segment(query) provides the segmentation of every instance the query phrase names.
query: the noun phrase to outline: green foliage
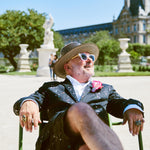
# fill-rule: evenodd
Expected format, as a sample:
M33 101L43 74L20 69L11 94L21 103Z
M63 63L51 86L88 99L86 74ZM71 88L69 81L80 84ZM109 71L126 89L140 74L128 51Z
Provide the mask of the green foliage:
M150 56L150 45L142 45L138 43L131 44L130 42L128 49L127 48L127 53L128 51L131 55L131 57L136 58L139 56Z
M40 14L36 11L32 9L28 9L28 13L27 13L23 11L14 11L16 10L9 11L9 10L4 14L0 15L0 51L3 52L5 58L7 58L14 67L15 69L17 68L17 64L14 58L18 53L19 55L20 49L19 44L29 44L29 45L28 49L33 50L36 48L40 47L40 46L43 42L44 31L43 27L42 27L45 20L46 15L44 14Z
M129 51L130 56L134 59L139 59L139 58L141 55L133 50Z
M10 72L14 71L14 68L11 66L7 66L1 65L0 68L0 73L3 73Z
M127 52L133 51L141 55L142 56L144 56L144 52L145 48L144 50L144 45L142 45L138 43L134 44L129 44L129 46L127 50Z
M150 56L150 45L145 45L144 57L145 56Z
M116 70L114 69L118 66L114 65L95 65L94 67L94 71L97 72L115 72Z
M150 71L150 66L139 66L137 70L138 71L143 72Z
M145 65L133 65L133 70L137 72L150 72L150 66L148 65L143 66Z
M115 58L119 56L118 55L121 51L119 46L119 42L114 39L110 36L108 31L98 31L100 32L96 32L96 34L92 36L84 42L86 43L91 42L91 43L95 43L98 47L100 52L99 51L99 56L97 62L97 64L105 65L107 61L113 59L111 58Z
M31 71L36 71L38 67L39 66L35 63L34 63L31 65L30 66Z
M7 71L5 70L7 70L5 66L0 66L0 73L3 73Z
M59 32L54 32L54 45L57 49L58 47L57 55L59 55L60 51L64 46L64 42L62 37L63 36L58 33Z

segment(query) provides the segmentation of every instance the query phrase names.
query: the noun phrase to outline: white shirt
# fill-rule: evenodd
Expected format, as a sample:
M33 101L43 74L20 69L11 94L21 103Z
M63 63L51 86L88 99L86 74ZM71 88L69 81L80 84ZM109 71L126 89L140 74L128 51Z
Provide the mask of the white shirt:
M79 82L75 79L69 75L67 75L66 78L68 78L72 84L75 91L76 95L78 99L78 101L80 101L82 93L83 93L84 89L90 82L89 80L87 83L81 83Z

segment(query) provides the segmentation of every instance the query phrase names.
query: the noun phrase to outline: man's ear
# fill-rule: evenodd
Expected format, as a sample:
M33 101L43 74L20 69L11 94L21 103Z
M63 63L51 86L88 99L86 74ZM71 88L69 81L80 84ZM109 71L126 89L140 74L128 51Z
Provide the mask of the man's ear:
M65 71L68 71L70 68L69 64L65 64L64 67Z
M66 75L71 75L72 73L72 66L70 64L66 63L64 66L64 69L66 73Z

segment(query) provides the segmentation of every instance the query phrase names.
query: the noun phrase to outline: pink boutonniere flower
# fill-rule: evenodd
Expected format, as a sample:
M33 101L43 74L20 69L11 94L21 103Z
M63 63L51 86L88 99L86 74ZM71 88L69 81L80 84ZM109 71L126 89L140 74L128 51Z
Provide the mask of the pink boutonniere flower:
M90 91L95 92L98 90L103 88L102 83L99 81L94 80L92 83L92 90Z

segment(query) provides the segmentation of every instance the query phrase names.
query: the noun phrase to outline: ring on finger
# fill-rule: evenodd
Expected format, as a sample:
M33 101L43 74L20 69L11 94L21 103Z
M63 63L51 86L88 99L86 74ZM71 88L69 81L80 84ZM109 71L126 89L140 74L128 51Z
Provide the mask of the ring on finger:
M135 125L138 126L140 126L142 124L141 120L137 120L136 122L135 120Z
M26 116L24 114L22 117L23 122L26 122Z

